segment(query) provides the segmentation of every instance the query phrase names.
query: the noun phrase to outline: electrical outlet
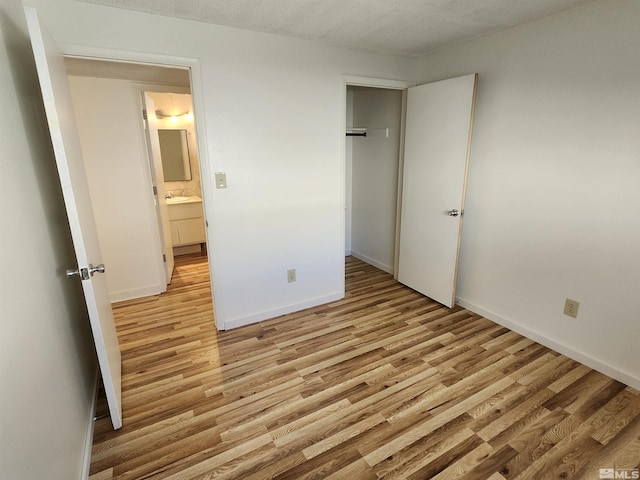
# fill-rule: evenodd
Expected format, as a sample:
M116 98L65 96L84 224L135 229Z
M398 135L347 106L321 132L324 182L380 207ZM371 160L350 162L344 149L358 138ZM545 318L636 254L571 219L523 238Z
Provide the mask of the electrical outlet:
M567 298L565 302L564 312L563 313L574 318L577 318L579 306L579 302L578 301Z
M287 279L288 283L291 283L296 281L296 270L294 269L291 269L287 270Z

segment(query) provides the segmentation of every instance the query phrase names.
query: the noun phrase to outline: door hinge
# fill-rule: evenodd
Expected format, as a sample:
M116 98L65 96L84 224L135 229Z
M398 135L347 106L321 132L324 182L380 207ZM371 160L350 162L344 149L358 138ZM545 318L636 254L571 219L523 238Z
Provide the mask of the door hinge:
M166 263L167 261L166 256L167 255L163 254L163 262Z
M157 186L154 185L153 188L153 194L157 196L158 195Z
M148 119L147 113L146 109L143 109L142 112L143 119L146 120Z

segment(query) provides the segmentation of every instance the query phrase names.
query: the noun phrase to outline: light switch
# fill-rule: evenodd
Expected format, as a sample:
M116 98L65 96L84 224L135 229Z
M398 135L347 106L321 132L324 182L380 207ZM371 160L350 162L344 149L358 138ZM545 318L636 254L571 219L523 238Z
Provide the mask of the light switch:
M227 188L226 172L216 172L215 175L216 188L219 189L223 189Z

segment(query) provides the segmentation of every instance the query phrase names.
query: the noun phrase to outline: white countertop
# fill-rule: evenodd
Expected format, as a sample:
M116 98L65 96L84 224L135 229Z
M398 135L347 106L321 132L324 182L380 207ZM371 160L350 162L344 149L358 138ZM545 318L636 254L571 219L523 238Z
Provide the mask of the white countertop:
M167 205L176 205L192 203L197 203L202 202L201 197L197 196L175 196L166 200Z

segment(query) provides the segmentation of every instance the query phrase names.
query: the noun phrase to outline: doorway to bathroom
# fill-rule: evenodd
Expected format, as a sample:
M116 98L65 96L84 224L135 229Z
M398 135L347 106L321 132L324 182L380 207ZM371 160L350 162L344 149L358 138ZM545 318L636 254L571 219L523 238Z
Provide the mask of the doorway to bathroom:
M158 223L154 214L146 215L147 225L155 225L156 229L140 229L154 239L148 244L130 233L138 223L132 222L128 210L122 210L120 215L114 214L109 207L122 204L136 206L136 197L149 198L145 193L151 187L151 204L159 203L157 188L149 182L141 184L134 179L141 169L132 168L132 178L117 176L119 170L113 168L112 163L117 160L122 165L129 163L141 167L142 175L137 178L149 180L147 164L125 154L120 147L136 143L129 129L118 131L119 126L127 124L126 119L146 118L140 109L125 101L137 92L129 86L111 84L111 91L86 97L82 93L88 92L86 83L75 90L75 102L64 54L42 25L35 9L26 7L25 13L49 131L66 209L66 215L76 254L77 268L66 269L67 278L78 277L81 281L110 415L114 429L122 428L122 347L117 337L113 311L113 290L109 291L103 254L99 244L104 241L97 227L99 215L93 203L98 203L108 211L107 219L113 222L110 229L102 229L102 233L116 234L127 240L126 251L130 244L141 253L159 251L160 239ZM75 122L79 112L105 119L103 132L100 122ZM199 69L197 60L183 58L191 86L190 68ZM215 324L215 316L212 311L204 318L211 327L224 328ZM101 140L105 148L92 150L96 156L87 153L94 145L94 140ZM161 266L157 279L163 278L159 284L166 288L166 277ZM109 76L98 77L93 69L87 78L111 80ZM207 298L208 305L213 306L211 289ZM82 137L79 126L90 132ZM142 213L149 202L142 202ZM211 270L207 260L207 274ZM154 320L161 319L161 311ZM106 158L97 154L106 152ZM117 98L122 102L110 102ZM110 222L105 221L102 228Z
M188 255L208 259L200 159L189 69L97 59L66 57L65 61L95 219L106 271L109 296L112 303L147 297L165 292L174 272L174 256Z
M190 94L145 91L141 93L142 99L145 136L147 151L154 191L156 212L161 241L166 283L170 285L174 270L174 257L191 253L206 253L206 232L202 202L202 190L196 133L194 123L192 98Z

